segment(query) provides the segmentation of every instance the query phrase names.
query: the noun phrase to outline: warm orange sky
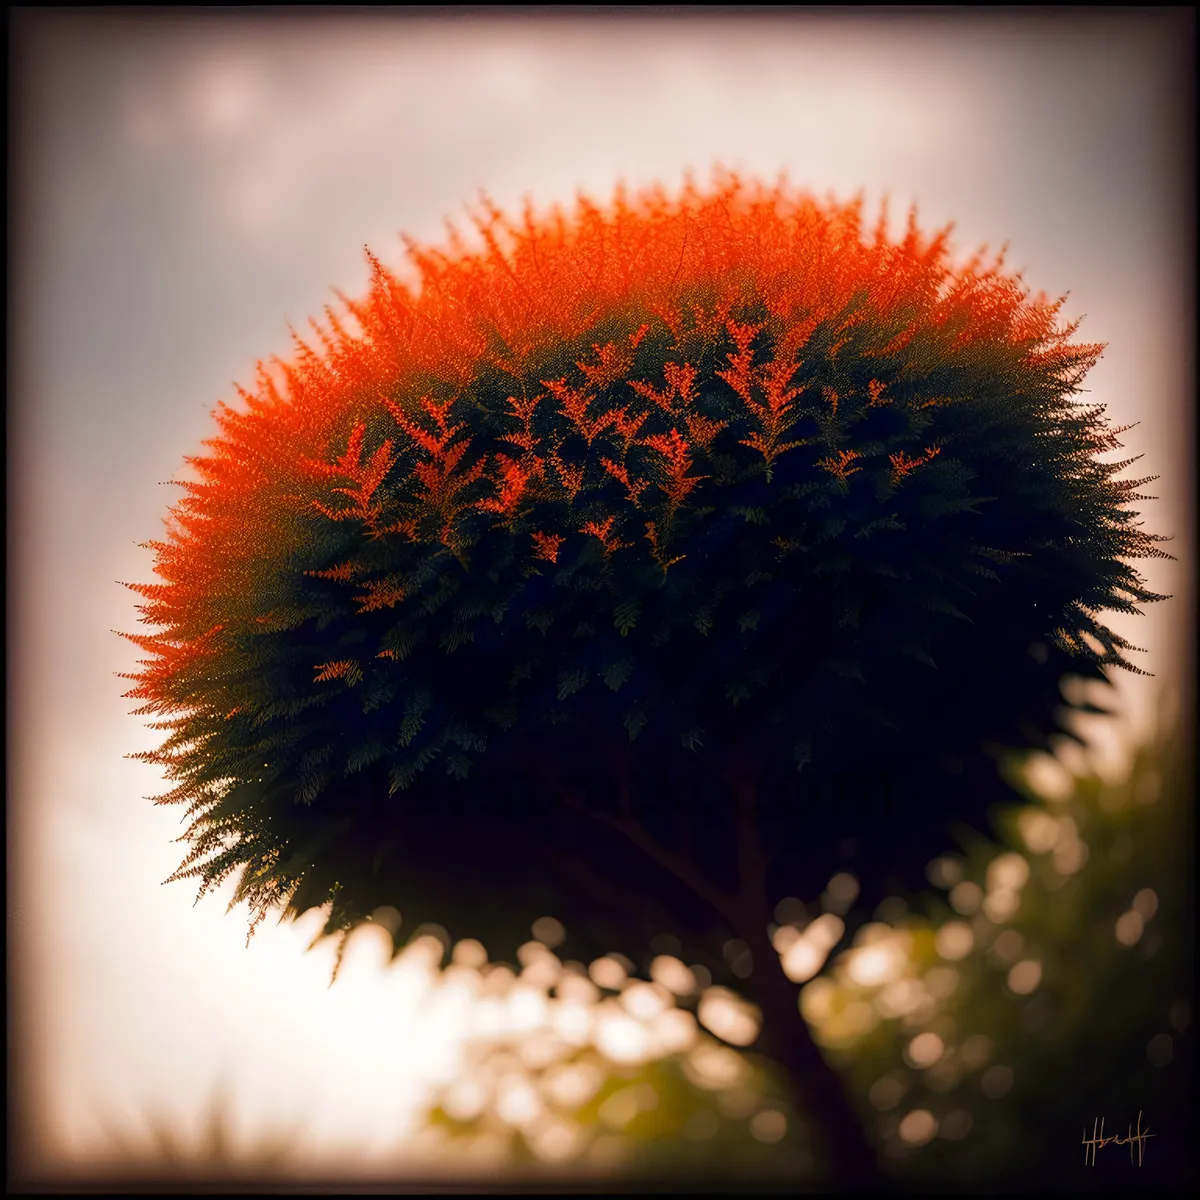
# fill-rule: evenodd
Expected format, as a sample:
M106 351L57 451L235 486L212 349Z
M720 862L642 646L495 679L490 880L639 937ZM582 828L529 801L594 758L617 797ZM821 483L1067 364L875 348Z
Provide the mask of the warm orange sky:
M688 166L705 176L714 161L773 179L780 169L819 192L893 194L893 214L917 199L926 227L955 220L958 249L1010 241L1009 263L1053 296L1070 289L1069 316L1088 314L1079 336L1110 345L1087 385L1122 425L1139 475L1159 474L1147 527L1177 534L1176 553L1190 549L1192 348L1190 216L1177 195L1179 72L1167 49L1180 37L1131 17L827 17L820 19L520 21L209 16L121 17L26 11L13 29L22 78L17 148L18 253L10 501L10 814L10 923L30 1074L52 1161L93 1138L92 1110L132 1123L150 1109L194 1123L217 1082L230 1081L246 1130L273 1128L303 1114L326 1141L403 1127L429 1079L452 1068L455 1029L420 1007L419 972L387 994L367 970L327 990L329 956L302 955L303 930L264 926L246 951L244 918L180 885L158 886L179 862L179 814L140 799L162 790L158 774L121 756L156 745L160 736L130 715L113 672L132 669L137 650L109 631L134 628L136 597L113 581L148 579L152 558L134 544L156 536L176 490L160 487L213 430L208 409L252 378L255 359L289 351L286 324L319 314L335 285L354 295L366 286L365 241L391 266L401 264L399 231L432 241L482 186L502 205L571 199L577 186L604 200L617 179L675 185ZM1112 621L1146 649L1144 668L1169 677L1187 661L1188 564L1145 564L1151 586L1180 596L1140 622ZM1153 688L1126 678L1122 695L1143 722Z

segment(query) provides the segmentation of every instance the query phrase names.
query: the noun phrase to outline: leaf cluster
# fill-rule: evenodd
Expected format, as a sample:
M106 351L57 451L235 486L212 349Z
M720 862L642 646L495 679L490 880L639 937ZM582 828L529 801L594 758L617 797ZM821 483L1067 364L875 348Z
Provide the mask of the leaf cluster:
M1073 344L1056 305L1030 296L996 264L949 265L946 237L866 235L858 203L822 205L785 187L757 190L732 177L672 201L659 191L515 224L489 206L477 220L485 250L409 248L422 286L410 289L377 263L368 300L346 303L356 334L330 310L322 355L301 342L280 386L264 371L243 412L221 409L221 428L156 550L158 583L134 586L154 635L130 635L149 654L129 693L171 733L146 760L164 766L176 786L159 801L186 806L190 852L176 875L211 886L235 872L256 913L333 901L333 927L361 918L385 877L399 905L438 895L472 922L510 900L522 929L536 881L583 901L581 863L632 878L639 869L598 832L577 829L560 801L569 793L611 812L617 797L664 841L687 845L714 879L735 871L722 778L748 768L764 782L761 827L778 849L772 888L787 889L844 835L870 823L875 867L912 859L919 838L942 830L951 794L931 777L975 768L985 742L1039 744L1054 730L1060 675L1128 664L1129 644L1102 625L1101 614L1156 600L1128 560L1163 555L1127 506L1143 497L1102 455L1119 444L1102 411L1075 398L1101 347Z

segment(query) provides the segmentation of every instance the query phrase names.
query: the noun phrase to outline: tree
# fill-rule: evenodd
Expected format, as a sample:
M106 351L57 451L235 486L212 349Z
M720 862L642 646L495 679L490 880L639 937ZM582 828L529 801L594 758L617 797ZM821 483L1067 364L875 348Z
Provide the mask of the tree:
M1101 408L1073 399L1102 346L1072 344L1053 304L979 258L951 267L947 229L927 240L911 215L902 239L863 231L860 200L844 205L724 176L709 191L649 192L512 222L485 200L474 249L452 228L445 252L408 244L420 286L401 283L373 257L369 298L343 302L358 332L328 308L321 354L301 341L280 380L263 367L243 411L219 407L219 428L155 550L158 583L132 585L156 634L126 635L148 653L130 693L170 736L143 760L164 766L176 786L157 801L186 805L190 851L173 879L200 877L202 891L240 871L236 900L296 914L331 900L330 930L346 929L387 903L410 924L437 921L507 957L546 911L564 919L577 954L642 945L666 927L688 936L718 977L733 940L765 1018L764 1046L818 1104L834 1171L844 1182L868 1181L872 1158L855 1112L812 1041L767 933L777 899L820 884L841 855L871 887L891 887L939 848L948 817L974 821L999 794L989 754L1002 745L1040 745L1055 730L1064 671L1101 677L1132 648L1100 623L1099 613L1157 599L1125 560L1164 555L1127 508L1140 487L1098 456L1120 445Z

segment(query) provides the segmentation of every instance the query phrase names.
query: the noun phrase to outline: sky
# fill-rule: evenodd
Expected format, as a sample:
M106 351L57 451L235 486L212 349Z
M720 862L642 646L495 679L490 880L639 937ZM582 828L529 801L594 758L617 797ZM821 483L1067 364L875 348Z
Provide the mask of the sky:
M9 938L30 1151L48 1171L87 1158L98 1139L97 1113L132 1129L150 1112L193 1130L218 1084L230 1088L245 1136L306 1120L311 1153L330 1156L368 1130L381 1146L411 1124L430 1083L454 1073L459 1040L418 964L381 984L376 941L358 939L346 979L328 989L329 953L303 954L314 927L262 927L247 950L244 917L180 884L159 886L181 859L179 812L150 805L162 775L123 756L158 744L121 695L138 651L111 631L134 629L136 597L116 581L149 580L152 556L136 544L159 536L182 459L215 431L210 409L252 382L256 360L289 353L288 321L301 331L334 297L366 290L365 243L394 269L403 263L400 232L435 243L484 188L502 206L610 196L615 182L679 184L689 168L703 180L716 162L772 181L780 172L821 194L891 196L894 215L916 202L926 228L954 221L958 251L1009 242L1008 264L1084 319L1079 337L1109 344L1086 384L1119 425L1138 475L1161 475L1144 510L1148 529L1175 534L1179 561L1142 564L1151 587L1177 597L1140 620L1111 622L1148 651L1137 661L1157 679L1121 679L1121 702L1138 728L1150 723L1156 689L1190 663L1190 552L1194 523L1193 221L1184 192L1187 12L921 16L897 11L816 16L583 18L360 15L22 12L14 19L13 297L10 301L9 520Z

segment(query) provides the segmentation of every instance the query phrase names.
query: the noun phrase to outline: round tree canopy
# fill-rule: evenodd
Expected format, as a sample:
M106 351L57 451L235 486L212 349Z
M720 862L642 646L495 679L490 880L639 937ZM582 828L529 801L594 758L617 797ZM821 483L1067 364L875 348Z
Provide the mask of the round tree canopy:
M155 550L158 583L133 585L153 634L128 636L149 655L129 694L171 731L160 751L137 757L165 766L176 787L159 801L187 806L191 851L178 873L211 885L235 872L256 913L333 902L329 928L343 928L385 902L503 952L540 914L578 915L608 939L636 925L701 924L704 905L611 827L619 816L687 854L718 887L737 883L729 787L752 779L773 894L819 889L843 847L866 878L915 865L940 848L950 816L974 818L996 793L987 748L1042 744L1055 729L1064 672L1098 676L1131 649L1099 617L1155 598L1126 560L1163 554L1128 509L1143 481L1117 480L1126 463L1099 461L1119 444L1101 409L1074 398L1101 346L1073 344L1060 308L980 256L953 267L947 237L863 229L860 202L841 204L720 175L711 188L647 193L511 221L485 201L473 245L453 229L444 252L408 243L415 278L403 283L373 258L370 294L318 328L319 352L296 339L298 355L217 415L219 428Z

